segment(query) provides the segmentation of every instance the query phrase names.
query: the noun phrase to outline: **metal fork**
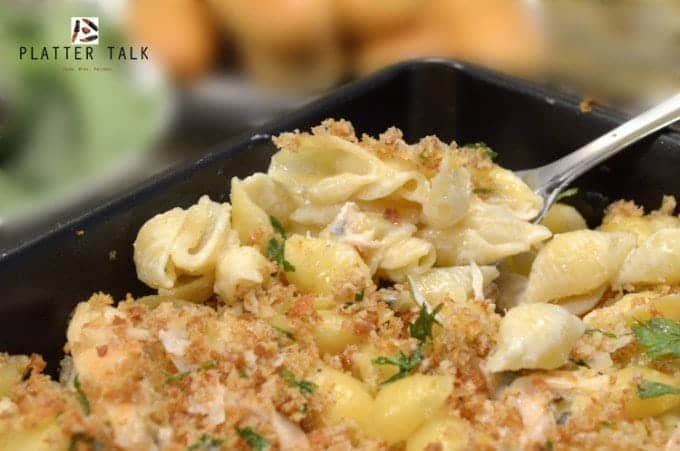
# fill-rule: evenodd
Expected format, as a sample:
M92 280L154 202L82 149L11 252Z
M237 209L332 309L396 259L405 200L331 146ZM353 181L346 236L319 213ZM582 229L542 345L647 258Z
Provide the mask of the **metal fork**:
M598 164L606 160L628 146L656 131L680 119L680 92L672 97L633 118L616 128L569 154L549 164L536 168L519 171L515 173L528 184L536 194L543 198L544 204L540 213L533 221L537 223L541 221L558 196L573 180Z

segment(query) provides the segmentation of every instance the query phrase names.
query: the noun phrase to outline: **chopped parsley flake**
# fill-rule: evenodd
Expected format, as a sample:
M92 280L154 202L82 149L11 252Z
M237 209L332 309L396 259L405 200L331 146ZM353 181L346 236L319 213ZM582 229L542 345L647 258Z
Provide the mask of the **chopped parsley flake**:
M270 448L270 443L263 437L256 432L250 427L242 428L235 428L235 430L241 439L246 442L252 450L259 451L264 451Z
M199 369L205 371L211 369L216 368L218 363L217 360L212 360L202 365Z
M311 394L316 390L317 386L313 383L309 381L296 379L295 375L291 371L284 369L279 374L282 379L290 386L298 387L301 393L306 394Z
M473 191L473 193L478 194L490 194L494 191L492 190L493 189L480 187L481 188L475 188Z
M587 363L582 359L569 359L572 363L578 366L581 366L588 367Z
M277 326L273 326L275 330L276 330L284 335L291 340L295 340L295 337L293 333L287 330Z
M68 451L78 451L79 447L78 444L81 443L85 445L88 449L92 449L95 445L95 441L93 437L83 432L79 432L72 435L70 441L69 448L68 446Z
M491 160L495 159L499 154L491 149L485 142L481 142L470 143L472 144L467 144L463 147L466 147L480 149L484 150L487 155Z
M672 355L676 357L680 357L680 324L672 320L664 318L654 318L638 324L632 327L638 343L648 348L646 354L653 359L663 356Z
M555 198L555 202L557 202L566 198L571 197L575 195L579 192L578 188L574 187L576 188L571 188L566 190L562 192Z
M285 243L287 236L285 231L280 221L273 216L270 216L270 221L274 231L281 236L281 241L276 238L271 238L268 243L267 253L270 259L276 262L287 272L295 272L295 267L285 259Z
M609 332L596 328L590 328L585 331L586 336L587 335L592 335L596 333L599 333L607 337L614 338L619 338L616 334Z
M221 447L225 440L219 439L215 439L204 433L200 436L199 441L188 447L186 451L196 451L201 450L212 451Z
M354 297L354 302L359 302L363 301L365 292L365 288L362 288L361 291L357 292Z
M273 216L270 216L270 221L272 226L275 231L275 232L279 233L284 240L287 239L287 236L284 228L279 220Z
M409 332L411 337L415 338L424 343L428 339L433 339L432 329L434 324L441 324L437 321L436 316L443 306L443 304L439 304L432 312L428 312L426 305L424 303L420 308L420 312L418 317L409 327Z
M171 383L178 382L184 379L189 373L190 372L178 372L174 373L171 373L167 374L166 379L166 383Z
M166 383L180 382L183 378L190 374L190 370L185 372L169 373L166 377ZM217 360L212 360L198 367L195 372L206 371L210 369L216 368L218 364Z
M422 350L419 346L414 353L408 356L401 351L396 355L392 357L386 357L382 356L372 360L372 363L383 365L393 365L399 367L399 372L381 383L381 385L390 383L400 379L406 376L422 362L423 358Z
M411 276L407 275L406 277L412 295L417 304L420 306L420 313L418 318L409 327L409 332L411 336L421 341L421 343L426 341L428 337L432 339L432 328L434 323L440 324L439 323L436 318L438 311L442 308L443 304L438 305L435 309L431 309L424 296L418 289L415 282Z
M285 240L280 241L275 238L271 238L268 243L267 251L269 258L276 262L287 272L294 272L295 268L292 264L285 259Z
M638 385L638 395L640 399L648 399L666 395L680 395L680 389L662 383L651 381L644 380L641 384Z
M79 376L76 375L73 382L74 387L78 395L77 399L85 415L89 415L91 411L90 407L90 403L83 389L79 380Z

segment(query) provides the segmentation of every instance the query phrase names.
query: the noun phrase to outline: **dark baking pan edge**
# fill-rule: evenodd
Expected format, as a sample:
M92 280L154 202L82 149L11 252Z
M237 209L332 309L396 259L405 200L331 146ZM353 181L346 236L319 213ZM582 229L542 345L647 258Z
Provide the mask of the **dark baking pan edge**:
M65 222L56 224L33 238L0 254L0 265L7 264L15 257L31 250L52 237L64 234L70 234L87 227L88 222L105 214L111 216L124 209L137 198L145 196L162 189L202 168L227 157L281 132L293 129L297 123L309 116L310 112L324 110L345 103L358 96L371 91L376 85L380 85L404 72L430 65L447 66L461 72L474 74L475 78L503 87L511 89L529 97L542 98L549 102L556 102L571 108L579 108L581 100L575 96L550 90L537 84L495 72L470 63L436 58L427 58L408 61L387 68L367 78L349 83L327 96L304 105L299 109L274 120L255 130L241 134L216 146L200 158L161 172L117 195L101 205ZM625 120L626 115L595 105L590 113L593 118L616 124Z

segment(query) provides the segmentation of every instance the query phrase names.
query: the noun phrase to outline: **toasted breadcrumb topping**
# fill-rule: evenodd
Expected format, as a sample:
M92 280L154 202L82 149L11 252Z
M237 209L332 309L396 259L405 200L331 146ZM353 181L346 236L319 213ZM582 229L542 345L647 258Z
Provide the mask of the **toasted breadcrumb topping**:
M327 421L326 414L339 400L318 382L321 372L335 370L352 377L373 400L394 376L421 375L450 377L451 391L438 412L428 412L428 418L442 418L461 427L455 435L460 450L540 450L677 449L680 439L676 408L662 414L639 417L628 406L637 395L631 385L624 383L623 369L644 367L672 377L680 372L679 358L652 359L639 344L625 315L644 310L652 319L665 317L655 302L680 293L678 286L608 287L588 314L582 315L586 330L569 351L569 362L556 368L490 373L485 364L498 343L503 313L496 305L497 285L483 286L483 271L472 262L474 293L467 299L444 294L434 313L422 308L409 284L374 280L363 286L353 272L329 294L305 293L288 280L287 272L269 260L261 285L237 288L228 302L215 295L200 304L161 294L117 301L101 292L78 304L69 323L59 382L43 374L45 363L40 356L0 356L0 448L20 448L30 434L38 434L42 444L59 449L202 450L263 449L402 450L407 443L383 441L352 418ZM273 139L278 148L296 152L304 136L333 136L358 145L389 165L419 172L431 180L445 164L482 171L493 167L491 153L483 145L446 144L432 135L408 145L400 129L390 128L376 139L364 134L359 140L350 121L328 119L308 133L284 133ZM390 225L417 223L417 204L403 201L399 209L381 200L363 200L341 206L330 229L339 242L367 253L377 247L375 235L357 227L359 207L369 202ZM617 201L607 208L602 227L634 228L639 235L674 224L675 198L666 195L659 210L647 214L632 201ZM418 338L411 328L424 318L430 321L431 339ZM342 343L328 342L323 333L330 320ZM251 242L264 242L266 233L262 228L250 232ZM444 449L439 441L425 444L428 451ZM631 217L644 222L647 229L628 224ZM640 384L643 378L635 372L630 380Z

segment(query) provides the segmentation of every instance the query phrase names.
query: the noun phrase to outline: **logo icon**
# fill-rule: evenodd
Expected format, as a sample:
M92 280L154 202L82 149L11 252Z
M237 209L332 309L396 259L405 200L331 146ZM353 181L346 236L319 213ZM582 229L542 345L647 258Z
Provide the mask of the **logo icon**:
M71 17L71 43L75 45L98 45L99 41L99 21L98 17Z

